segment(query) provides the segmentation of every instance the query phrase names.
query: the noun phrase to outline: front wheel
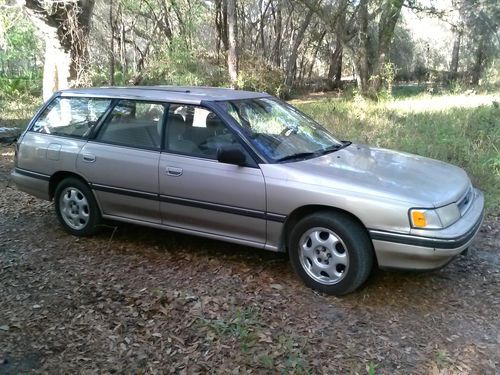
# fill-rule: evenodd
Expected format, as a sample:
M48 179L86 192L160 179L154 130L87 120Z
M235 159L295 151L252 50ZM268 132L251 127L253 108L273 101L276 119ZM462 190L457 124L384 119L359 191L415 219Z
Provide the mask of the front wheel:
M343 213L325 211L308 216L299 221L290 233L288 246L291 264L295 271L309 287L324 293L334 295L343 295L353 291L364 283L372 270L374 259L372 243L364 227L348 215Z
M66 178L58 184L54 196L56 214L64 229L69 233L78 236L87 236L95 233L100 220L100 214L95 200L92 193L87 185L77 178Z

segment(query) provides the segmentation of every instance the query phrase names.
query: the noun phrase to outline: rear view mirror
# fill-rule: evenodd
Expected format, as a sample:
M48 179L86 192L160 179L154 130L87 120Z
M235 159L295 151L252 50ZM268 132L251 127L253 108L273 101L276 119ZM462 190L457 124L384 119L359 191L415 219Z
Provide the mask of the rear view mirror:
M222 163L232 164L242 166L246 164L246 156L240 148L232 146L224 146L217 149L217 160Z

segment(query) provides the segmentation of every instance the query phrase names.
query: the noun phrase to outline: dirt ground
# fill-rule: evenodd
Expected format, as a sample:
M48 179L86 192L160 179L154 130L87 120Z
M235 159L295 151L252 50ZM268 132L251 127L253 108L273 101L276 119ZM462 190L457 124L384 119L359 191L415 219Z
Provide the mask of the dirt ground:
M8 173L12 167L13 147L0 145L0 374L35 373L275 373L442 374L494 374L500 372L500 220L488 217L467 256L460 256L443 270L427 273L376 272L361 291L341 298L320 295L306 288L293 273L286 256L235 245L130 225L106 228L93 238L75 238L63 232L57 222L51 203L35 199L8 186Z

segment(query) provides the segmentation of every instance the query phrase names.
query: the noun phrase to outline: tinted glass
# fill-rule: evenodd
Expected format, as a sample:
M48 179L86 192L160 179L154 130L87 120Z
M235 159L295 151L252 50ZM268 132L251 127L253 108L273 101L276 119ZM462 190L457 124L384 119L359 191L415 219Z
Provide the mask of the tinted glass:
M318 124L294 108L269 98L252 99L223 102L224 109L234 118L248 136L249 139L260 152L268 158L274 161L278 161L291 158L295 155L313 154L318 155L343 145Z
M102 141L110 143L140 148L159 149L160 145L162 126L165 109L162 104L127 100L121 100L114 108L101 129L96 139Z
M216 157L218 148L227 145L240 145L234 136L216 114L205 108L189 105L171 104L169 110L167 124L166 145L168 151L185 154L203 157L212 158Z
M62 136L81 137L87 136L111 103L111 100L107 99L81 98L64 98L58 97L51 102L33 126L31 130L35 132Z

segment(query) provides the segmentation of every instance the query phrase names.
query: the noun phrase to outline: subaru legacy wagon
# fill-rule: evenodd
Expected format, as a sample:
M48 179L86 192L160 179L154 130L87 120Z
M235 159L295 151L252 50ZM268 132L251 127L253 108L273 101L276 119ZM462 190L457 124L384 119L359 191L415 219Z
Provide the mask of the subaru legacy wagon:
M18 141L12 177L19 189L42 199L53 200L57 217L65 231L77 236L94 234L103 219L150 226L289 254L292 267L308 286L324 293L342 295L359 288L374 268L426 270L441 268L471 244L482 222L484 201L482 192L472 186L467 174L460 168L424 157L342 141L297 109L267 94L218 88L152 86L141 87L70 89L56 93L35 115Z

